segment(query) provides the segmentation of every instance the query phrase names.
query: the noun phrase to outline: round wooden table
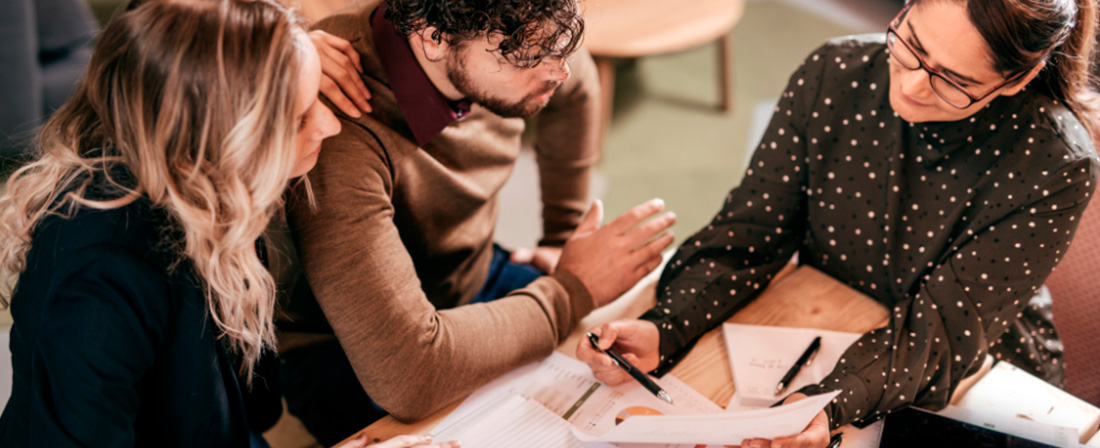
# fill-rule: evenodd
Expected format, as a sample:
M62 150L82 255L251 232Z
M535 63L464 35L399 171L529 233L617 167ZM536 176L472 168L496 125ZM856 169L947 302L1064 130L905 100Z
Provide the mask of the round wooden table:
M730 32L740 19L744 10L744 0L691 0L680 2L664 0L582 0L581 6L585 17L585 44L597 63L603 89L604 125L609 121L614 87L614 58L634 58L676 52L692 48L714 41L718 42L721 97L720 103L723 111L731 108L731 46Z

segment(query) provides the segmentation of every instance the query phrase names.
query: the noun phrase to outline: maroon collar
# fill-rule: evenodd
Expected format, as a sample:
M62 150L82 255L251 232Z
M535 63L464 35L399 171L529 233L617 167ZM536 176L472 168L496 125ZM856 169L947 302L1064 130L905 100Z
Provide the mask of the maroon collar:
M469 114L471 104L469 100L450 101L435 87L419 64L409 45L408 41L400 36L391 22L384 17L388 2L383 2L371 17L374 41L383 67L397 102L418 144L421 148L453 122Z

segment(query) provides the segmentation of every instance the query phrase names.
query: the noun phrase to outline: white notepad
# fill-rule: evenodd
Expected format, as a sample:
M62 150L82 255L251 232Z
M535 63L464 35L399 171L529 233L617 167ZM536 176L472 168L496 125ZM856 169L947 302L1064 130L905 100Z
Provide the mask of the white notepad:
M818 383L831 372L847 348L858 340L861 334L823 330L724 323L723 332L736 391L727 410L768 406L805 386ZM821 348L810 365L804 367L788 386L782 395L775 395L776 386L817 335L822 337Z

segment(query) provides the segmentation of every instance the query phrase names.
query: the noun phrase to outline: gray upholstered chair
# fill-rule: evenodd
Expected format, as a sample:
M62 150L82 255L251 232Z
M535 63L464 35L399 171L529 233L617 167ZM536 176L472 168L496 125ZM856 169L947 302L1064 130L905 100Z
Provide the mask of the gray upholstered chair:
M9 156L24 150L34 132L48 116L68 99L81 76L90 57L90 43L99 27L84 0L2 0L0 6L0 98L0 156Z

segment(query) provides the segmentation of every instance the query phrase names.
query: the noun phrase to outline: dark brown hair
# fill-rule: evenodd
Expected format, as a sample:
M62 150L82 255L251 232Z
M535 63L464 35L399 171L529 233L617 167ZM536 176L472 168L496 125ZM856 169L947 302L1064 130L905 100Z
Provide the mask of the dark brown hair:
M447 37L449 45L460 45L464 42L482 35L500 34L503 38L498 49L501 55L511 63L521 66L535 66L546 56L565 56L574 52L580 45L584 24L576 0L389 0L386 16L395 26L399 34L405 37L429 27L435 28L430 38L438 42Z
M1096 49L1097 23L1097 0L966 0L969 18L989 45L995 69L1007 77L1030 70L1042 63L1047 63L1032 85L1044 90L1057 100L1065 102L1077 115L1095 141L1100 141L1100 123L1097 115L1098 95L1094 87L1091 71Z

